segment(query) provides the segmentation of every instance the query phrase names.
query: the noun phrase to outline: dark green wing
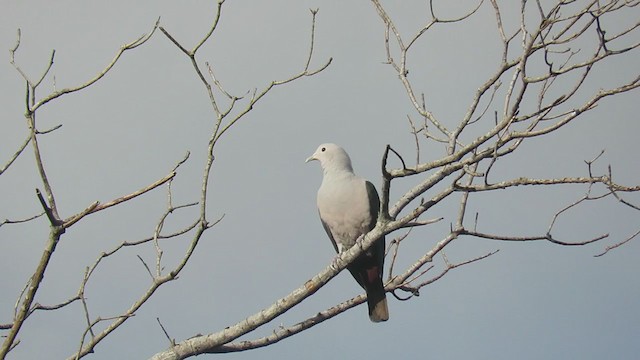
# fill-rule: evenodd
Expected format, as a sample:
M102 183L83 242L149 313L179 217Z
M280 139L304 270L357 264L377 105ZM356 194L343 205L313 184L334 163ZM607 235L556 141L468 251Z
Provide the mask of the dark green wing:
M370 206L370 211L371 221L369 225L369 230L373 229L376 224L379 212L380 205L380 201L379 196L374 185L370 181L365 181L366 185L367 193Z

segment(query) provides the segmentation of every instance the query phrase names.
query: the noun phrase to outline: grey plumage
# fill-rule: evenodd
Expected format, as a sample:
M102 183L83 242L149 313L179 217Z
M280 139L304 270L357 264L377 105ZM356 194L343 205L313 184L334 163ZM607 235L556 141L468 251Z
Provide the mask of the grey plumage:
M373 184L354 174L349 156L342 148L334 144L322 144L307 161L316 160L320 162L323 172L323 180L317 195L317 204L322 224L337 253L345 251L354 245L359 238L375 227L380 206L378 194ZM366 291L370 320L376 322L385 321L389 318L385 292L382 280L382 275L384 264L385 241L383 236L365 252L346 267L356 280Z

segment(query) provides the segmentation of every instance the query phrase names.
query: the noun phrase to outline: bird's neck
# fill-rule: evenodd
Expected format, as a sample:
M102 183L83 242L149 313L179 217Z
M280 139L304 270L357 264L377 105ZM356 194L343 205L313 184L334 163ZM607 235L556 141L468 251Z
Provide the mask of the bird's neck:
M324 162L322 165L324 175L336 175L345 176L349 174L354 175L353 169L349 160L345 161L340 161Z
M323 179L325 180L329 179L334 180L338 180L349 179L355 177L355 175L352 169L343 167L337 168L328 167L323 169Z

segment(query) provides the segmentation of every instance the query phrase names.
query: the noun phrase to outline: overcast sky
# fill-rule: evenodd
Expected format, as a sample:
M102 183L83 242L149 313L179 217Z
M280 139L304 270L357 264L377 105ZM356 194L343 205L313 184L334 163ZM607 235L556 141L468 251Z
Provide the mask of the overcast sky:
M317 163L303 163L321 142L337 142L350 153L356 172L380 186L380 157L387 143L413 160L413 139L406 118L415 114L391 66L385 65L384 28L370 2L280 1L227 1L218 30L200 52L200 62L209 61L228 92L240 95L301 71L306 60L311 16L308 8L319 8L313 68L333 57L333 64L322 73L273 90L219 144L212 174L208 212L211 221L225 214L224 221L206 233L179 280L163 286L137 314L96 347L91 359L142 359L169 346L155 319L159 317L171 337L180 341L195 335L215 332L265 308L329 265L334 254L318 218L314 200L322 175ZM417 359L630 359L640 354L640 297L639 270L640 238L598 259L592 256L638 231L639 213L610 199L590 203L560 219L553 235L565 241L580 241L608 232L611 238L585 247L562 247L544 242L508 243L462 237L446 248L447 259L456 263L500 249L496 256L458 269L421 291L421 296L402 303L389 296L390 321L373 325L363 305L268 348L224 356L234 359ZM97 200L104 202L134 191L166 175L188 150L192 154L172 184L174 205L197 201L208 138L215 120L206 93L185 56L158 31L146 45L127 53L104 79L84 91L58 99L38 111L38 128L43 131L62 123L62 128L40 138L44 160L62 217L68 217ZM4 164L28 133L24 118L25 84L8 60L8 50L15 45L17 28L23 32L16 63L33 79L39 78L55 48L55 65L36 96L86 82L109 63L120 46L150 31L158 16L163 26L190 49L207 32L215 12L215 2L123 1L3 1L0 15L0 105L0 164ZM595 169L602 174L610 163L617 182L637 186L640 173L637 138L640 128L637 91L609 99L575 123L547 137L529 141L495 173L502 178L587 176L585 161L606 150ZM501 57L494 15L488 3L464 25L439 27L417 44L408 67L419 92L425 92L432 112L451 125L460 119L476 89L491 75ZM64 234L35 301L51 305L75 295L86 268L102 253L124 241L150 237L166 205L165 187L129 203L86 218ZM510 235L544 235L555 212L583 196L585 185L538 189L522 188L471 197L469 215L479 211L479 230ZM151 243L107 259L86 292L92 317L111 317L125 311L149 284L149 277L137 254L153 265L156 253ZM48 220L42 218L24 225L7 225L0 228L0 323L10 323L15 302L38 261L48 233ZM77 350L85 324L80 303L59 311L34 313L18 335L22 342L11 354L12 359L65 358ZM30 147L0 179L0 220L25 218L42 211L33 190L41 186ZM297 322L361 293L353 278L345 271L300 305L249 336L250 340ZM427 218L445 217L442 223L416 231L407 239L398 266L407 265L442 239L455 219L456 198L432 209ZM618 58L588 83L590 93L636 76L640 57L637 50ZM401 32L412 35L427 20L428 8L421 1L406 1L390 10ZM163 243L167 268L180 258L190 238ZM198 212L192 209L176 213L164 227L167 233L193 222ZM445 153L440 145L424 144L422 159L436 159ZM634 23L640 17L637 7L609 24ZM420 179L397 181L392 200ZM461 15L467 7L441 10L445 16ZM518 11L505 14L505 24L516 24ZM441 257L436 258L434 273L443 266Z

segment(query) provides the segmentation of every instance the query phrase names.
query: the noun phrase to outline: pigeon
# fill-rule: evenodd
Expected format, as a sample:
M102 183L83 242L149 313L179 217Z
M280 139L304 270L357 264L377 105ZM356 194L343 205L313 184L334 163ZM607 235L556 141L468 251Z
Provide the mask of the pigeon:
M380 204L378 193L372 183L354 174L350 158L344 149L335 144L327 143L319 146L312 156L305 161L319 160L323 173L323 180L317 194L317 206L322 224L338 255L347 250L376 225ZM358 283L366 292L370 320L374 322L386 321L389 317L385 291L382 279L385 249L385 240L382 236L365 252L346 267Z

